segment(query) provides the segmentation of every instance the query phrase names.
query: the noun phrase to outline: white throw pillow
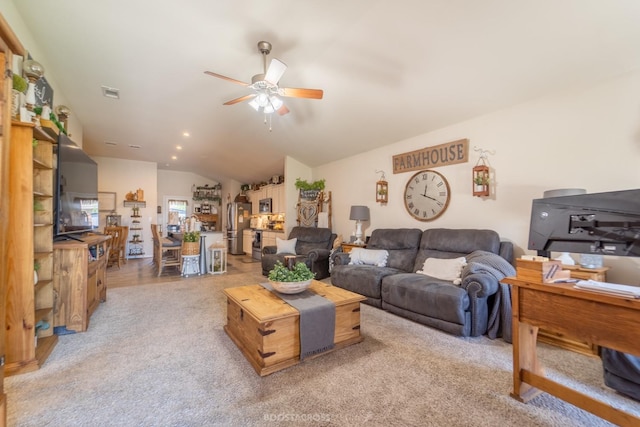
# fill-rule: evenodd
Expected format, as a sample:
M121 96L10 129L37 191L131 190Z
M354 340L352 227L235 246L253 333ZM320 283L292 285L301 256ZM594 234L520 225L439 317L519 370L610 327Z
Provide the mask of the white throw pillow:
M292 238L294 239L287 240L276 238L276 242L277 254L296 254L296 249L297 238Z
M380 267L385 267L387 263L388 254L388 250L376 250L360 248L354 248L349 252L350 260L349 264L354 265L374 265Z
M461 273L462 269L466 264L466 257L458 257L460 258L450 259L428 258L424 262L422 270L418 270L417 273L426 275L443 280L448 280L457 285L461 284Z

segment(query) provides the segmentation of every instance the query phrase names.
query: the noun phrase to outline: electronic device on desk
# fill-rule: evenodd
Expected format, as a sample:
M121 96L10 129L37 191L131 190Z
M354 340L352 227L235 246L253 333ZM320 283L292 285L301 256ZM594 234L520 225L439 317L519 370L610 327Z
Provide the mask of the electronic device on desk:
M550 251L623 256L640 256L640 189L554 197L533 200L531 218L528 249L538 250L538 255L547 255ZM640 401L640 357L603 347L601 353L603 364L605 385ZM624 292L630 292L625 286Z
M640 256L640 189L599 193L575 195L537 199L533 200L530 227L528 249L538 250L538 255L547 256L550 251L623 256Z

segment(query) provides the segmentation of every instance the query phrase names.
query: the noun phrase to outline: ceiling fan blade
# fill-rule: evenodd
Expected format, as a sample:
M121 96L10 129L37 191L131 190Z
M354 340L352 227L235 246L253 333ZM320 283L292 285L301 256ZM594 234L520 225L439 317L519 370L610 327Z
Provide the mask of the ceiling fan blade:
M277 113L281 116L288 114L291 111L286 107L287 106L283 104L281 108L277 110Z
M275 85L276 85L286 70L287 69L287 65L281 61L275 58L273 58L270 63L269 67L265 75L264 80Z
M238 80L228 77L215 73L209 71L205 71L205 75L206 74L229 81L230 82L243 86L249 86L249 83L242 82Z
M242 102L246 100L250 99L256 96L256 94L249 94L226 102L222 105L231 105Z
M323 91L318 89L293 88L280 88L278 93L282 96L302 98L321 99L323 98Z

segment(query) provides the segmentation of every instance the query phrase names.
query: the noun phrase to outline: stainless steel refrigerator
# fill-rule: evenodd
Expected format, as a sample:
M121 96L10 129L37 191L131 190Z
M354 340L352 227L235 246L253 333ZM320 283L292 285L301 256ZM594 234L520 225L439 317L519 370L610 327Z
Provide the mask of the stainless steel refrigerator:
M228 249L228 254L239 255L244 254L243 245L243 230L250 228L251 207L251 203L232 202L227 205L227 227ZM250 247L248 252L251 252Z

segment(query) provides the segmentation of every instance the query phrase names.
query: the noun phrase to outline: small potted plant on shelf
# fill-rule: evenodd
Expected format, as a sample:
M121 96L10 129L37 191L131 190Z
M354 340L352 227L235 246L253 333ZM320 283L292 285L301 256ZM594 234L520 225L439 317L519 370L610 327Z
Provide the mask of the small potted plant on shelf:
M268 278L270 283L276 291L287 294L294 294L302 292L309 287L315 275L303 262L298 262L291 268L286 267L282 262L276 261L273 269L269 271Z
M12 96L12 118L17 119L19 115L19 111L22 103L21 94L25 94L28 88L28 84L26 80L18 74L14 73L13 75Z
M182 249L182 255L197 255L200 253L199 249L200 231L191 231L189 232L185 232L183 236Z

